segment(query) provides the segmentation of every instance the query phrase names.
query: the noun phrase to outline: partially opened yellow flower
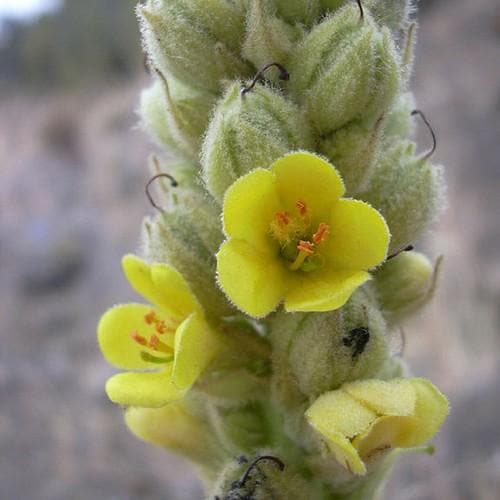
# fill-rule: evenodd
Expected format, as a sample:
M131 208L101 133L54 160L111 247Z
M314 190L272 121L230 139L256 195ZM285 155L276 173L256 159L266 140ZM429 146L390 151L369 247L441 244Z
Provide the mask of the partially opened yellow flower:
M338 390L326 393L319 397L306 412L306 417L310 424L324 439L328 448L334 455L337 461L351 472L362 475L366 473L366 463L393 448L409 448L422 445L434 436L441 426L448 412L448 401L430 381L419 378L410 379L394 379L389 381L367 380L345 384Z
M318 156L305 152L294 152L279 159L268 169L256 169L236 181L227 191L223 208L224 230L227 238L217 254L217 267L220 286L237 307L255 317L262 317L274 310L283 299L286 311L328 311L343 306L355 289L370 278L368 270L383 261L386 256L390 235L383 217L374 209L362 201L341 198L345 191L343 181L334 167Z
M98 342L107 361L118 368L135 371L117 374L110 378L106 385L106 392L112 401L127 406L160 407L171 401L181 399L221 348L221 339L206 322L202 308L181 274L167 264L148 264L133 255L126 255L122 262L124 272L133 289L151 302L153 306L136 303L114 306L103 315L98 326Z

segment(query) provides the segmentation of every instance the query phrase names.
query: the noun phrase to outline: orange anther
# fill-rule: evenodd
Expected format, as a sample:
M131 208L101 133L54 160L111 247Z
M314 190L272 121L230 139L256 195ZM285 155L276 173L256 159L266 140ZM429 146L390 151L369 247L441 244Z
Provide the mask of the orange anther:
M144 346L147 345L147 341L145 337L141 336L137 331L134 331L130 334L132 339L139 344Z
M158 333L161 334L165 333L166 329L165 321L161 320L156 323L156 327L155 328Z
M280 223L282 225L288 225L290 221L289 218L288 214L285 212L277 212L276 214L276 218L279 224Z
M320 223L316 232L313 236L313 239L314 243L319 244L323 242L328 236L330 232L330 227L329 225L324 223Z
M299 212L299 213L302 217L306 216L307 212L307 208L306 203L300 200L298 202L297 200L296 206Z
M150 339L149 343L149 347L155 350L158 348L159 340L159 338L155 335L153 334Z
M315 254L314 253L314 244L308 241L306 241L300 240L299 244L297 246L297 250L298 248L299 252L303 252L309 255Z
M156 322L156 314L154 310L149 311L144 317L144 321L149 325L153 324L152 323Z

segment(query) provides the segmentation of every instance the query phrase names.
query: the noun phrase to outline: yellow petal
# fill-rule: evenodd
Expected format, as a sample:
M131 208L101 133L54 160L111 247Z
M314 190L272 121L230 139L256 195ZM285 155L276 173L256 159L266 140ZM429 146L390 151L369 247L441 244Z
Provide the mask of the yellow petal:
M168 403L182 398L186 392L177 388L173 382L171 377L172 371L172 363L163 370L159 372L148 372L138 373L130 372L118 374L110 378L106 384L106 391L110 400L118 404L126 406L133 406L155 408L163 406Z
M175 385L179 388L185 390L189 389L219 351L222 346L221 338L211 329L200 313L193 313L177 328L175 336L175 357L172 378Z
M396 380L394 384L399 386L399 397L403 399L414 399L412 406L408 400L408 409L413 406L412 412L408 413L399 409L401 416L383 416L378 418L369 429L360 435L353 441L353 445L357 448L361 456L368 458L378 451L388 447L415 447L425 443L434 436L441 426L448 412L448 403L445 397L437 390L433 384L424 379L413 378ZM391 396L384 389L381 393L382 400ZM408 397L405 393L412 392L413 396ZM393 402L390 406L394 406L398 402ZM392 397L398 397L396 393ZM392 384L390 380L387 384Z
M223 216L224 222L224 230L227 236L237 239L243 239L263 251L274 246L269 236L269 227L276 213L281 210L277 193L275 177L269 170L257 169L237 180L227 191L224 200Z
M366 203L358 200L342 199L333 205L330 222L330 233L326 243L328 250L328 257L337 269L367 270L377 265L386 258L390 235L386 222L376 210Z
M333 452L338 462L348 469L358 474L364 474L366 469L357 452L350 440L358 434L366 430L376 418L375 414L340 389L326 393L319 397L307 411L305 415L311 426L325 438L329 447Z
M286 289L286 272L279 257L259 252L243 240L229 240L222 245L217 255L217 268L219 284L232 302L241 310L254 317L262 317L273 311L279 304Z
M318 156L305 152L294 152L279 159L272 165L271 170L276 176L278 190L281 201L287 210L294 211L297 201L303 201L312 215L312 220L316 223L329 221L330 217L331 206L345 191L344 184L337 170L330 164Z
M150 266L146 262L134 255L129 254L123 257L122 264L125 275L134 290L145 298L168 314L175 317L179 316L184 317L199 306L182 275L173 268L165 264L154 264Z
M336 271L326 267L310 273L297 272L292 276L289 288L285 296L285 309L290 312L297 311L317 311L317 312L334 310L343 306L357 288L370 279L370 275L363 271Z
M402 435L399 444L402 447L409 447L418 446L430 440L438 431L442 425L449 411L449 406L447 398L428 380L420 378L413 378L409 380L415 390L416 396L416 402L414 416L416 422L411 431Z
M401 438L415 425L415 419L412 417L396 416L379 417L367 431L361 434L353 440L352 444L357 449L359 454L364 460L368 460L380 453L392 448L401 447Z
M195 296L191 291L184 277L175 269L165 264L151 264L151 274L152 280L156 288L161 291L165 298L166 303L168 303L168 311L172 311L176 317L184 318L193 312L202 312L201 307Z
M139 369L145 369L158 366L141 359L141 351L144 351L144 347L140 345L131 338L131 333L135 331L140 333L147 327L144 321L144 316L151 310L150 306L132 303L133 304L118 305L108 310L101 318L97 328L98 342L104 356L109 363L119 368L130 370Z
M154 445L163 447L182 454L196 460L213 458L213 454L209 444L211 436L207 436L207 430L204 425L188 412L182 401L176 401L159 408L141 408L133 407L126 410L125 421L131 432L141 439Z
M387 381L373 379L350 383L341 386L343 390L362 404L370 409L378 415L410 416L414 413L416 401L416 394L410 379L395 379Z

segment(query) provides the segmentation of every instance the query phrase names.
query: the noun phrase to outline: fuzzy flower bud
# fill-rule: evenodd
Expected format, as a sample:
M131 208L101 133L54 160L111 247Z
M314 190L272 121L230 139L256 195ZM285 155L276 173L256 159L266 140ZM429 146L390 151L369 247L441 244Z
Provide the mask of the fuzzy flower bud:
M201 142L201 138L207 127L211 110L215 103L215 95L186 85L172 77L167 79L163 74L159 75L161 90L154 88L154 97L150 97L149 106L143 108L146 124L149 120L156 124L161 137L169 138L170 142L174 143L173 149L182 153L190 158L196 159ZM152 115L152 120L146 115Z
M426 159L415 155L413 144L406 142L400 142L389 149L381 160L374 175L369 190L361 197L382 213L390 229L391 239L389 254L394 253L415 242L422 234L428 226L437 216L444 203L444 184L442 176L442 167L430 164Z
M375 274L375 283L383 312L388 321L392 324L400 323L403 319L415 312L429 301L434 291L440 260L434 268L426 256L420 253L412 251L402 253L385 263Z
M222 40L218 39L216 34L204 23L205 17L197 15L201 7L198 2L184 0L168 1L150 0L146 5L137 7L141 24L144 43L154 67L160 70L165 76L171 74L180 80L215 93L220 90L221 80L249 74L249 68L229 46ZM221 25L224 18L210 17L213 22L219 21ZM189 2L190 8L185 7ZM227 30L231 29L230 23ZM224 2L218 2L221 6Z
M379 119L375 123L353 122L335 132L325 139L320 140L319 148L332 162L342 175L348 193L353 195L363 191L367 188L380 150L383 124L383 120Z
M247 19L247 28L242 53L245 58L253 63L255 67L261 67L273 61L286 65L295 40L300 32L276 16L275 9L271 4L269 0L253 0L250 4Z
M218 106L208 129L202 151L203 176L208 189L217 201L221 201L226 190L240 177L257 167L266 167L290 150L299 149L308 149L312 147L312 139L311 132L300 111L294 104L288 101L279 92L267 87L257 86L245 94L241 94L241 83L234 83Z
M277 316L272 330L273 342L277 344L276 355L287 357L287 364L275 363L278 370L289 370L288 383L297 384L301 392L309 398L313 398L326 391L334 389L348 381L378 376L389 354L385 334L387 326L373 299L373 292L363 289L355 293L351 299L341 311L316 314L295 315L294 326L289 321L285 323ZM280 352L279 346L283 344L283 338L288 339L286 352ZM283 378L283 373L275 376Z
M400 87L400 67L399 58L390 34L386 29L379 28L367 12L362 20L357 5L349 4L336 14L326 18L311 31L297 47L290 60L290 90L297 100L305 106L309 119L324 137L355 119L371 120L375 122L390 107Z
M182 145L177 144L173 136L168 123L165 96L163 87L160 81L156 81L152 86L142 91L140 100L139 113L143 126L151 135L159 146L163 146L181 156L189 158L190 154L188 150L183 149Z
M320 0L273 0L278 9L279 14L288 22L292 24L301 23L307 26L311 25L318 17L320 13Z

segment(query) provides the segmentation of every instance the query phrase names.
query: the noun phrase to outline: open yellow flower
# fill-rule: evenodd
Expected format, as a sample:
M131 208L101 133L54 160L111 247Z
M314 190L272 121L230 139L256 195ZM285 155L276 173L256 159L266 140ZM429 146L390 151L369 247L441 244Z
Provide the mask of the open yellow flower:
M325 439L327 447L334 455L337 461L350 471L362 475L366 473L366 463L393 448L409 448L422 445L434 436L441 426L448 412L448 401L430 381L419 378L410 379L394 379L389 381L367 380L345 384L338 390L326 393L319 397L306 412L306 417L312 427Z
M98 326L98 342L107 361L118 368L134 371L117 374L110 378L106 385L106 392L112 401L127 406L160 407L171 401L182 398L221 348L221 340L206 322L202 308L181 274L166 264L148 264L133 255L126 255L122 262L124 272L132 287L155 306L136 303L114 306L103 315Z
M227 237L217 255L217 267L220 286L237 307L255 317L262 317L274 310L283 299L286 311L329 311L343 306L355 289L371 278L367 271L385 259L390 236L385 220L376 210L362 201L341 198L345 191L343 181L334 167L318 156L305 152L294 152L279 159L268 169L256 169L236 181L227 191L223 208L224 230Z

